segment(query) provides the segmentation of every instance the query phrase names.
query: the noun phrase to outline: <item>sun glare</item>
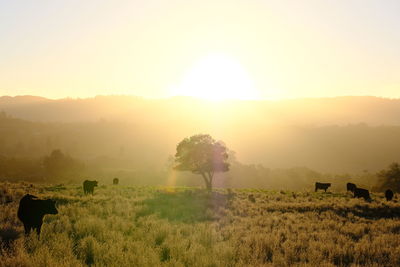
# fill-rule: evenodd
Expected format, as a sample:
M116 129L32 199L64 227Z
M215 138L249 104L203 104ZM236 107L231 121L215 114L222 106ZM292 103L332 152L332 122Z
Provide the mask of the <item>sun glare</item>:
M217 101L231 99L238 99L245 100L258 98L257 90L255 88L252 80L248 74L240 64L239 62L230 57L223 54L210 54L197 62L184 76L179 86L175 90L175 95L188 96Z

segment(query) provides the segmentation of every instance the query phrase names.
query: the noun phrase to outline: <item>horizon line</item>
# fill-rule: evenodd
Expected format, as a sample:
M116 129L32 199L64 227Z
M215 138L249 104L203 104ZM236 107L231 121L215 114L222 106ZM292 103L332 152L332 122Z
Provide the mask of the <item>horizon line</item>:
M400 97L391 97L371 95L349 95L327 96L319 96L295 97L291 98L289 97L273 99L267 98L248 99L230 98L215 100L204 98L191 96L179 95L170 96L162 97L152 97L129 94L101 94L90 96L83 97L75 96L77 97L68 96L57 98L43 96L37 95L24 94L22 95L0 95L0 98L12 98L25 97L40 98L44 100L60 101L61 100L85 100L98 98L105 97L121 97L136 98L146 100L162 100L185 99L189 99L198 101L211 102L270 102L274 102L295 100L318 99L324 99L347 98L373 98L393 100L400 100Z

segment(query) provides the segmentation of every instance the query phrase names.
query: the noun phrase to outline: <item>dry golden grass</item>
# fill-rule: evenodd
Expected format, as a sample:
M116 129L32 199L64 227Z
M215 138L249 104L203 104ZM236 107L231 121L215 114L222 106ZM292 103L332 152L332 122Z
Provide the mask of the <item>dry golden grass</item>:
M0 254L0 266L199 266L400 266L400 202L385 202L382 195L372 194L373 202L352 198L346 193L282 192L259 190L234 190L216 189L211 195L195 188L166 188L103 186L96 188L94 196L84 196L80 185L60 186L0 183L0 236L3 248ZM23 235L23 228L16 216L19 199L26 193L57 199L59 215L46 215L40 240L33 234L25 239ZM248 198L252 193L254 201Z

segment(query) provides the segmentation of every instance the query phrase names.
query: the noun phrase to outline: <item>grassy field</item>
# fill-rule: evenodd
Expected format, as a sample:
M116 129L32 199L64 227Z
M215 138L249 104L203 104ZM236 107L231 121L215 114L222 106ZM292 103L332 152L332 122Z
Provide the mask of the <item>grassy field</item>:
M102 186L96 188L94 196L84 196L80 185L69 186L57 185L33 185L25 183L0 183L0 235L2 246L0 254L0 266L211 266L400 266L400 203L396 200L390 203L385 201L382 194L372 194L373 202L350 198L350 194L342 193L286 192L247 189L239 190L215 189L211 195L195 188L158 188L150 187ZM16 217L19 199L28 192L43 198L57 199L59 215L46 215L40 240L33 234L25 238L23 234L23 226Z

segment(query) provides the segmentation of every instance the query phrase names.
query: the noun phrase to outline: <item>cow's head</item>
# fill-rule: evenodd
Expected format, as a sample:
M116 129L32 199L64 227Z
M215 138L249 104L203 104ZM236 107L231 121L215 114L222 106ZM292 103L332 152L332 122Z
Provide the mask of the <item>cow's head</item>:
M98 186L98 181L93 181L92 184L93 182L93 186Z
M46 214L58 214L58 211L55 205L56 203L56 201L49 199L47 199L43 201Z
M331 183L327 183L328 187L332 186L331 185Z

